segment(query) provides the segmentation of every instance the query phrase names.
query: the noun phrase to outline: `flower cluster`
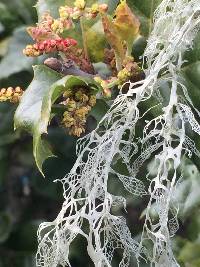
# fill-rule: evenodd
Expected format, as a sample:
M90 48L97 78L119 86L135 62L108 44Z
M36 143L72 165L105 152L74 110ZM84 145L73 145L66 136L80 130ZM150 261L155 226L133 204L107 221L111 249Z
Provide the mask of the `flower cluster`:
M123 63L123 67L125 67L120 71L119 71L117 75L118 81L118 85L121 86L126 82L130 80L131 82L135 82L142 79L141 74L142 74L142 70L141 69L135 61L134 63L134 58L130 57L126 57Z
M118 86L118 88L121 88L127 81L134 82L144 79L142 70L136 62L135 62L133 57L129 57L127 56L124 60L122 65L123 69L116 73L116 77L110 77L107 79L102 79L101 77L97 76L94 77L94 80L101 85L101 86L103 90L103 96L106 97L111 97L112 93L111 89L115 86Z
M49 13L50 12L45 12L41 19L41 20L39 23L38 22L36 27L29 27L28 26L27 31L29 34L33 39L34 40L38 42L41 41L48 39L55 39L59 37L59 36L55 34L52 30L52 24L54 23L54 19L53 18Z
M86 4L84 0L78 0L74 2L74 7L67 6L61 6L59 9L59 18L54 19L48 12L45 12L41 19L41 20L37 25L36 27L28 27L27 30L30 35L34 40L39 41L47 39L55 39L61 36L64 31L67 30L74 28L74 25L73 20L76 20L81 18L82 17L89 19L95 18L99 13L103 13L107 11L108 7L107 4L93 4L90 8L85 6L87 5Z
M23 93L23 91L20 87L12 88L14 87L9 87L7 88L2 88L0 91L0 102L10 101L10 102L14 103L18 103Z
M61 34L66 30L73 28L74 26L73 20L76 20L82 18L80 17L84 17L87 19L91 19L96 17L99 13L103 13L107 11L108 7L107 4L94 4L90 7L86 7L86 2L83 0L78 0L74 2L74 7L67 6L61 6L59 9L59 13L60 17L56 19L54 19L51 25L51 30L56 34Z
M23 51L23 52L26 56L35 57L45 54L56 52L65 52L71 47L77 45L77 41L71 38L68 38L64 39L61 38L57 39L52 39L41 41L35 44L31 45L27 45L27 46Z
M79 19L80 17L84 17L88 19L90 19L95 18L98 14L107 12L108 8L108 5L106 4L94 4L90 7L86 7L86 3L85 0L76 0L74 4L74 7L65 6L61 6L59 10L60 16L60 18L65 19L63 18Z
M63 126L68 129L70 135L78 136L78 137L83 133L85 132L85 128L86 120L87 116L91 109L96 103L96 96L90 92L88 88L75 88L73 89L69 89L65 92L63 96L65 99L65 101L61 103L65 105L67 110L63 113L63 117L62 122Z

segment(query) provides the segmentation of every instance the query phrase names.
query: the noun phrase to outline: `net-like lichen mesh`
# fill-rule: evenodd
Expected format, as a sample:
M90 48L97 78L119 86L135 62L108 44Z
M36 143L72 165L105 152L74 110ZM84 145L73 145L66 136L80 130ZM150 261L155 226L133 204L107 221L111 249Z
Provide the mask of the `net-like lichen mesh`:
M150 266L163 267L172 267L179 266L174 257L171 245L171 238L176 232L178 228L177 214L178 210L178 204L174 198L174 194L179 176L178 171L183 153L190 155L194 153L199 156L195 144L185 133L186 124L190 124L193 131L200 134L200 126L195 118L193 111L198 115L198 111L194 108L187 92L187 88L183 85L179 76L181 68L184 62L182 58L183 53L192 46L195 35L199 29L200 19L200 0L163 0L155 12L154 21L154 27L149 39L144 55L147 66L145 70L146 78L139 82L130 85L127 93L121 92L95 130L85 137L79 140L77 147L78 158L70 173L62 179L64 194L64 202L58 217L52 222L41 223L38 232L39 245L37 255L37 266L47 267L70 266L69 255L70 245L78 234L82 235L87 241L87 250L90 257L96 267L111 267L115 249L124 250L119 267L129 267L131 255L136 256L138 267L142 258L150 262ZM118 205L126 205L126 200L121 196L115 196L108 191L108 181L111 175L121 181L125 189L131 193L138 196L149 195L149 203L146 210L146 217L141 240L140 242L136 242L131 235L124 218L112 214L112 207ZM161 102L162 112L153 120L146 122L143 133L143 138L136 138L135 131L139 120L146 116L139 110L139 104L153 97L162 101L159 89L160 81L168 84L170 89L170 95L168 103ZM144 184L138 176L138 172L144 162L154 156L158 165L156 176L150 180L149 188L145 188ZM125 175L116 170L115 165L117 161L122 161L130 175ZM158 216L156 222L151 216L152 206ZM146 246L150 241L151 245Z

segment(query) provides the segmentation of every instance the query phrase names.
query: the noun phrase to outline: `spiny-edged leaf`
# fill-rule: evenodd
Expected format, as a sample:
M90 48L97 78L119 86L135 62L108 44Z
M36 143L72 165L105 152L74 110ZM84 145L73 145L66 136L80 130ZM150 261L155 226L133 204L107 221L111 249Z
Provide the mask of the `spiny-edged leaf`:
M30 70L32 65L36 62L36 61L31 58L28 58L24 56L22 52L24 48L27 44L31 42L31 38L27 35L25 27L21 27L17 29L16 29L10 41L7 53L4 57L0 63L0 79L6 78L13 74L20 72L24 70Z
M98 90L98 84L94 81L92 79L80 77L76 76L68 75L54 83L46 93L43 97L42 104L40 121L42 122L42 132L47 132L47 127L51 117L51 107L53 103L57 100L57 98L61 96L66 89L71 88L75 86L87 86L94 89ZM47 144L40 138L37 135L37 139L35 140L35 144L38 150L38 154L34 155L36 160L39 164L38 167L41 172L42 172L42 166L45 159L51 156L52 156L51 152L48 148Z
M126 2L126 0L122 0L120 4L118 6L115 12L115 15L114 24L116 28L118 33L122 40L126 41L126 43L130 52L131 52L133 42L139 34L140 22L139 20L134 14L129 7Z
M44 96L49 93L51 86L53 83L61 78L60 74L44 66L39 65L34 67L34 78L32 82L28 88L25 92L17 109L15 115L15 128L23 129L29 132L33 135L33 152L37 166L42 173L42 165L44 160L52 155L50 150L46 143L41 139L41 135L47 131L48 120L42 121L41 117L42 115L42 104Z
M51 151L47 142L41 138L42 133L47 133L47 128L49 123L51 119L51 109L52 105L63 93L67 88L71 88L75 86L87 86L93 88L94 90L98 90L98 86L96 82L92 80L92 79L69 75L62 78L62 76L56 72L43 65L39 65L34 67L34 78L32 82L28 88L25 92L17 109L15 115L15 128L23 129L29 132L33 135L33 152L37 166L42 174L42 166L44 161L49 157L53 156Z
M37 65L33 67L34 71L34 76L33 80L25 92L16 111L15 116L15 126L16 128L20 127L30 132L33 132L37 123L40 122L42 107L42 102L45 94L49 92L52 84L61 78L60 74L43 65ZM43 122L39 127L40 129L44 128Z

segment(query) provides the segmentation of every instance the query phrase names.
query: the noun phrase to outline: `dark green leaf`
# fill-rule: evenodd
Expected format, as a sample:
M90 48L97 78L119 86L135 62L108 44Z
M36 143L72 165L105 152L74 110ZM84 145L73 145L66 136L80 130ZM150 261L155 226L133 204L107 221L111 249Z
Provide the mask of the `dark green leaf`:
M130 7L135 14L139 17L141 24L141 31L142 35L147 36L148 36L151 31L152 27L153 14L155 10L159 4L162 0L128 0L127 2Z
M97 122L101 122L100 121L104 115L105 115L109 108L105 101L101 100L97 100L97 101L96 105L95 105L90 113L90 115L91 115L95 118Z
M45 94L49 93L51 85L57 80L61 77L58 73L44 66L34 66L34 78L32 82L24 94L15 114L15 127L23 129L30 132L33 136L33 152L37 165L42 173L42 164L44 160L52 155L52 154L46 142L41 139L41 135L47 132L48 119L46 119L42 113L42 104ZM49 109L52 107L50 105Z
M32 11L34 11L33 6L35 4L35 0L15 0L9 1L5 0L1 0L6 6L11 15L10 18L11 22L17 19L19 22L19 19L23 21L23 23L28 24L32 23L35 18L35 13Z

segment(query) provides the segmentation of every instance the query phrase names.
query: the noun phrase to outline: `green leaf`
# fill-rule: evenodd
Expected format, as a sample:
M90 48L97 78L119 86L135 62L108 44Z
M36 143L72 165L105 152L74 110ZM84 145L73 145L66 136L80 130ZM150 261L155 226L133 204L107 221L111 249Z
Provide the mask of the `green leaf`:
M102 100L98 99L96 104L91 111L90 114L91 115L96 119L97 123L99 123L102 118L106 113L108 111L109 107L104 100Z
M153 14L158 5L160 4L162 0L127 0L127 2L130 7L134 13L138 16L141 23L141 34L145 36L148 36L151 31L152 27Z
M9 247L17 252L22 252L31 253L35 252L35 251L37 247L37 230L40 223L39 221L33 220L35 221L21 222L18 226L18 227L13 230L11 236L10 234L9 243ZM18 240L17 242L15 241Z
M137 8L142 14L148 18L151 18L152 20L153 14L153 13L157 7L162 1L163 0L128 0L128 4L133 7Z
M24 24L29 24L33 23L34 20L36 16L35 17L34 9L32 8L35 3L35 0L15 0L9 1L5 0L1 0L1 2L3 2L5 4L6 8L11 15L12 16L7 16L7 17L12 24L14 20L17 20L19 24L20 20L21 20L26 23ZM4 13L1 17L5 17ZM9 25L8 26L9 28Z
M42 103L46 93L48 95L51 85L61 77L58 73L44 66L34 66L34 78L32 82L28 88L25 92L18 107L16 111L14 120L15 122L15 128L23 129L29 132L33 135L33 152L37 166L42 173L42 165L44 160L52 155L52 154L46 142L41 139L41 135L47 132L48 119L44 120L44 115L42 121Z
M97 62L99 63L93 63L93 66L96 74L97 73L99 76L107 78L108 77L112 76L112 73L108 65L102 62Z
M28 88L25 92L17 109L15 115L15 128L23 129L29 132L33 135L33 152L37 166L42 174L42 166L44 161L49 157L53 156L51 151L47 142L41 138L42 133L47 133L47 129L51 116L51 110L52 104L56 101L58 97L62 95L66 88L71 88L75 86L88 86L94 89L98 90L98 85L92 79L75 76L66 76L61 79L61 75L45 66L39 65L34 67L34 78L32 82Z
M13 74L20 72L24 70L30 70L32 65L36 62L36 61L23 55L23 50L26 45L31 42L31 39L26 32L26 28L24 27L20 27L14 31L14 33L10 41L7 53L4 57L0 63L0 79L6 78Z
M106 45L106 41L105 34L103 28L103 26L101 20L98 20L95 24L86 31L86 37L88 50L91 58L92 62L98 62L103 61L104 57L104 49Z
M195 107L198 109L200 108L199 102L200 96L200 88L199 84L200 78L200 61L198 61L196 62L191 64L182 69L181 76L182 74L182 81L188 89L189 96L190 96L193 102Z

